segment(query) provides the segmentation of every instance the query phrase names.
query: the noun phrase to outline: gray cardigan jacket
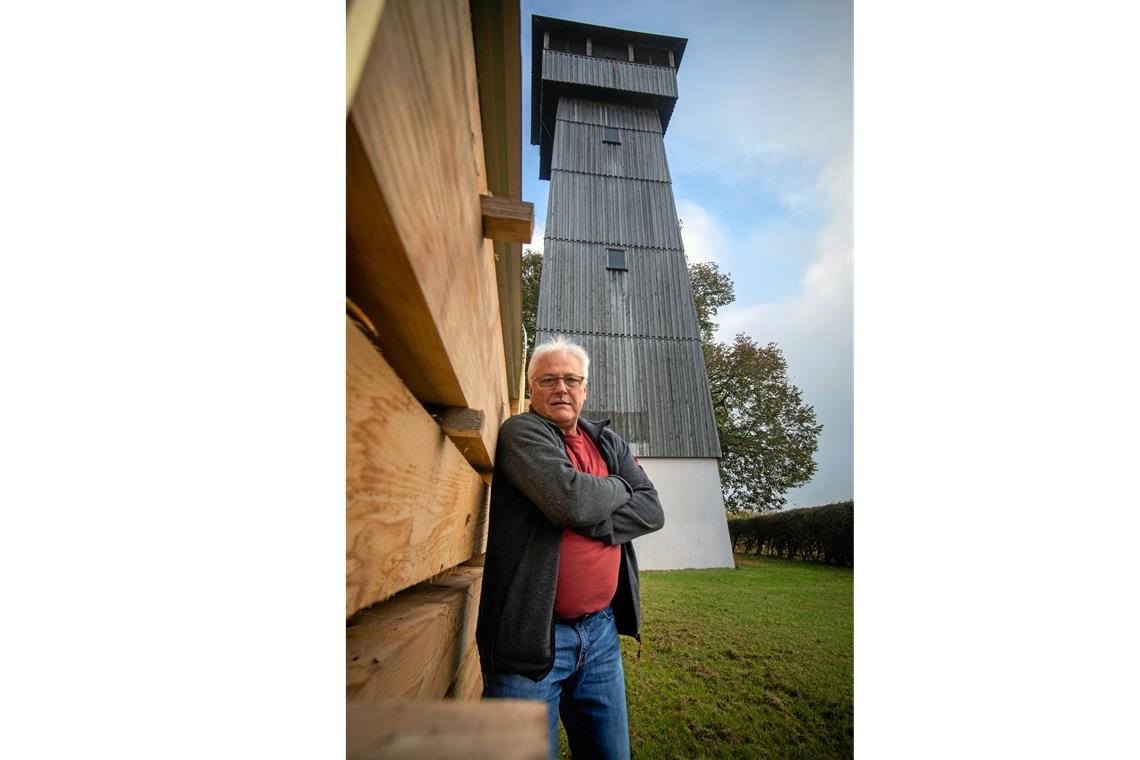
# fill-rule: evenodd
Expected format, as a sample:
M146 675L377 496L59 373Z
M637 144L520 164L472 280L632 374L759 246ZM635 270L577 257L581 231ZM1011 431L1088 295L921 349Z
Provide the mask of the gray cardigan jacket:
M633 456L627 443L606 425L579 418L579 428L594 440L611 473L605 479L577 471L570 461L558 426L532 412L510 417L499 430L491 495L489 532L476 635L483 672L513 672L539 681L552 669L554 656L554 604L562 530L569 527L584 535L623 547L618 586L612 605L618 633L639 639L640 616L638 569L631 539L662 528L664 517L657 492Z

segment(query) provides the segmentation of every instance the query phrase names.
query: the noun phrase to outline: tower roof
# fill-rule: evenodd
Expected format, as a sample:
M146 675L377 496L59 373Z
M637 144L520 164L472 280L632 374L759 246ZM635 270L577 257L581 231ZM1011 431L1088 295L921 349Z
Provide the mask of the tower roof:
M625 93L630 97L635 97L655 105L661 116L663 130L667 128L676 97L675 76L681 62L687 42L684 38L620 29L536 15L532 15L531 143L541 145L540 178L549 179L549 139L543 139L543 122L549 130L553 129L552 118L559 94L568 94L567 88L599 91L597 87L544 82L543 75L544 38L546 34L617 43L631 43L635 46L648 46L670 54L672 61L669 90L650 94ZM544 92L544 84L550 85L551 93Z

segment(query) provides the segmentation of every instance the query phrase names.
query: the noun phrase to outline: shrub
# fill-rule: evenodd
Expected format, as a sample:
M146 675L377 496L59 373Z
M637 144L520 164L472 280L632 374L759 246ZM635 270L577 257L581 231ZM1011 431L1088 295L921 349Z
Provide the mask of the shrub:
M814 507L772 512L746 517L732 517L727 521L734 550L759 555L764 554L853 567L853 500Z

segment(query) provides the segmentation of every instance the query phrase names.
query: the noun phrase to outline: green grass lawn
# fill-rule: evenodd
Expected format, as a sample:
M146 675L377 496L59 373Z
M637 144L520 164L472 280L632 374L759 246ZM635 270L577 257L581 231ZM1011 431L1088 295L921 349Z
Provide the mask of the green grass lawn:
M853 569L737 554L738 569L642 572L641 581L643 652L638 659L636 642L622 638L629 705L632 752L635 758L836 758L853 756Z

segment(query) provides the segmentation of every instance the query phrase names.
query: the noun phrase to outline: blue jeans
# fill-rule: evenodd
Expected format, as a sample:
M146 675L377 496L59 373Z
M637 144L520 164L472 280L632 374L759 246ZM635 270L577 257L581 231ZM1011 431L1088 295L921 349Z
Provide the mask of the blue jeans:
M552 670L539 683L518 674L488 673L484 675L484 698L508 698L537 700L546 702L550 732L550 758L557 758L558 720L560 715L568 737L572 755L576 758L628 759L630 754L626 696L620 646L611 608L607 607L569 624L555 623L555 660Z

